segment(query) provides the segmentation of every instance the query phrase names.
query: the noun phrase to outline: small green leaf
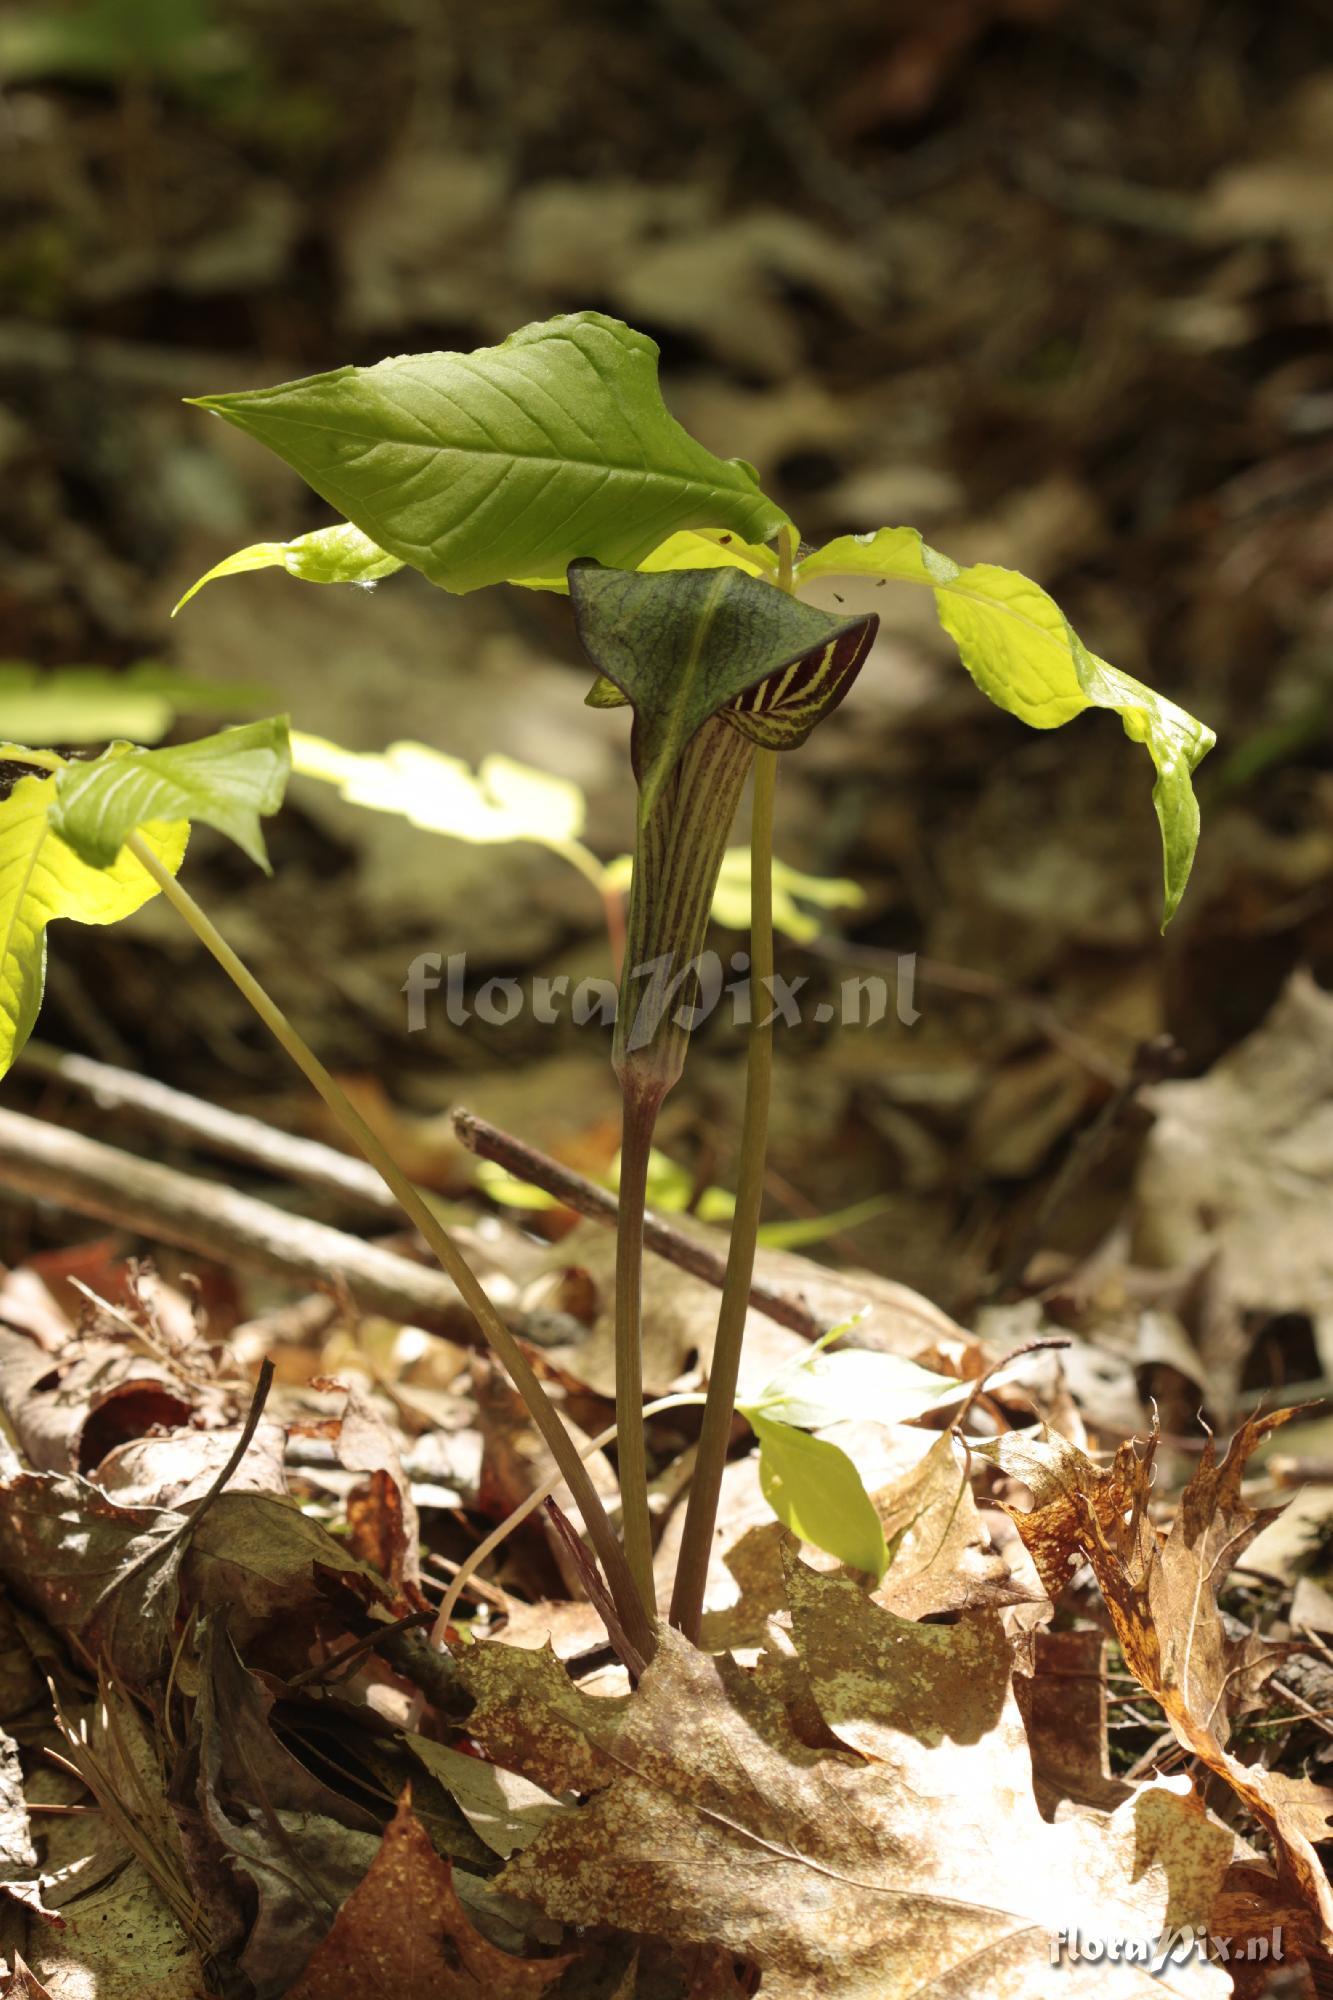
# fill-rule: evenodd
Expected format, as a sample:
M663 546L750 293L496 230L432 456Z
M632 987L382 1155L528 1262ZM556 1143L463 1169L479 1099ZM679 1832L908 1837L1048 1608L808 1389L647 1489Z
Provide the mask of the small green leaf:
M736 567L643 574L580 561L570 568L571 593L580 642L598 670L629 699L635 710L632 753L640 794L640 819L647 819L686 746L709 718L719 714L751 741L773 749L795 747L846 693L865 658L879 621L873 616L832 618Z
M290 767L286 718L274 718L225 731L190 744L149 751L118 743L93 762L66 765L57 776L52 828L92 867L105 868L114 863L128 837L147 822L203 821L229 836L267 873L269 868L259 817L274 813L281 804Z
M20 742L70 745L96 743L119 737L149 743L159 740L182 712L221 715L258 706L265 697L262 688L196 681L163 666L143 662L120 674L100 667L70 666L43 673L25 663L0 663L0 712L5 734Z
M298 580L321 584L369 584L402 570L404 562L382 550L350 522L343 522L285 542L263 542L241 549L206 572L182 596L170 614L174 617L207 584L222 577L280 566Z
M941 623L957 644L964 665L989 699L1035 728L1056 728L1091 706L1118 713L1128 737L1147 746L1157 773L1153 796L1162 836L1164 864L1164 927L1177 909L1188 879L1198 838L1199 814L1191 783L1192 772L1216 741L1213 731L1183 710L1087 651L1052 598L1019 573L981 563L965 568L927 546L915 529L886 527L871 535L842 537L819 549L798 566L798 584L833 575L869 575L931 587Z
M44 985L47 923L61 916L97 926L113 923L132 913L158 892L152 878L132 855L121 856L110 869L89 866L53 831L51 823L58 774L67 767L52 753L0 745L0 774L11 787L0 801L0 1075L4 1075L29 1038L40 1009ZM186 824L148 827L144 834L160 860L174 875L183 857L189 830Z
M195 399L272 449L378 546L450 591L462 592L503 581L552 577L581 555L632 568L679 528L718 528L761 543L786 524L786 515L762 494L753 467L709 453L670 416L659 393L656 344L615 319L587 311L529 325L495 348L394 357L369 368L344 368L265 390Z
M888 1212L895 1204L893 1196L872 1196L838 1210L816 1215L793 1217L763 1224L759 1228L757 1241L766 1248L796 1250L815 1245L838 1233L853 1230Z
M683 569L706 569L733 567L753 575L776 579L778 566L776 555L767 547L746 542L731 532L717 529L693 529L676 532L668 537L636 565L641 573L653 573ZM514 579L522 588L539 589L568 594L568 575L563 572L551 577ZM623 703L624 697L617 694L614 701Z
M851 1459L836 1444L757 1413L747 1416L760 1442L760 1484L765 1497L779 1519L801 1539L881 1581L888 1565L889 1554L880 1520Z
M818 1430L840 1421L866 1417L888 1424L904 1423L955 1397L958 1381L937 1374L902 1356L852 1347L832 1349L820 1345L788 1362L741 1412L751 1421L757 1415L805 1430Z
M859 885L849 880L814 877L775 857L772 864L772 919L775 930L799 942L809 942L820 934L820 921L801 908L800 903L809 903L820 909L857 908L865 902L865 893ZM713 921L726 928L742 931L749 930L751 903L751 853L748 847L729 848L724 856L711 911Z

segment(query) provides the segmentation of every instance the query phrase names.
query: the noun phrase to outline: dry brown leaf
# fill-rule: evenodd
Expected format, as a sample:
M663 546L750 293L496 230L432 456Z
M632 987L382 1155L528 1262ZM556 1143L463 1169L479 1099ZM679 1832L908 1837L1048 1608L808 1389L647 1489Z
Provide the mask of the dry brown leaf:
M1120 1444L1110 1470L1099 1467L1077 1447L1045 1425L1033 1432L1013 1432L972 1448L1024 1484L1032 1494L1034 1505L1027 1511L1006 1507L1018 1525L1050 1600L1057 1601L1071 1574L1071 1558L1085 1547L1090 1515L1109 1527L1120 1520L1133 1503L1138 1462L1132 1440Z
M995 1613L966 1614L953 1626L912 1624L881 1609L853 1582L791 1565L789 1591L798 1657L749 1675L730 1658L705 1655L668 1630L634 1697L602 1702L573 1688L551 1655L510 1655L501 1644L471 1648L460 1665L478 1701L468 1727L500 1759L551 1788L593 1792L588 1804L550 1824L506 1870L500 1884L568 1923L607 1923L681 1944L720 1944L762 1967L762 1992L776 2000L900 2000L927 1993L945 2000L1050 2000L1050 1937L1080 1924L1089 1935L1156 1936L1163 1921L1203 1921L1233 1845L1175 1782L1140 1789L1112 1818L1080 1813L1048 1826L1033 1800L1028 1748L1009 1686L1009 1647ZM1133 1967L1062 1967L1061 1993L1223 1995L1229 1982L1214 1966L1173 1967L1164 1983ZM812 1748L787 1703L803 1666L806 1698L846 1751Z
M450 1864L439 1856L412 1812L409 1793L404 1793L366 1876L350 1896L290 1992L287 2000L372 2000L381 1995L387 2000L537 2000L572 1962L568 1956L543 1960L514 1958L479 1934L456 1897Z
M48 1990L36 1979L20 1955L15 1953L13 1966L0 1991L0 2000L52 2000Z
M1283 1410L1245 1422L1219 1466L1211 1437L1165 1536L1152 1526L1147 1509L1151 1453L1139 1462L1116 1454L1129 1491L1108 1505L1111 1481L1065 1441L1052 1436L1030 1449L1049 1455L1065 1512L1060 1529L1077 1527L1080 1549L1092 1565L1110 1613L1127 1667L1164 1710L1178 1740L1226 1782L1271 1837L1279 1863L1319 1915L1326 1942L1333 1937L1333 1892L1311 1842L1332 1836L1333 1790L1238 1760L1227 1748L1233 1718L1252 1705L1282 1654L1255 1634L1235 1642L1225 1635L1216 1594L1236 1561L1275 1511L1254 1511L1240 1496L1245 1464L1260 1441L1293 1413ZM1049 1551L1050 1500L1031 1515L1015 1516L1036 1557ZM1080 1479L1087 1495L1080 1515L1077 1500Z
M1333 1358L1333 1237L1328 1226L1328 1189L1333 1170L1333 997L1298 970L1260 1026L1198 1079L1157 1084L1143 1094L1156 1119L1140 1165L1136 1189L1135 1256L1143 1264L1165 1271L1207 1270L1199 1342L1212 1407L1226 1409L1258 1328L1279 1314L1307 1316L1326 1369Z

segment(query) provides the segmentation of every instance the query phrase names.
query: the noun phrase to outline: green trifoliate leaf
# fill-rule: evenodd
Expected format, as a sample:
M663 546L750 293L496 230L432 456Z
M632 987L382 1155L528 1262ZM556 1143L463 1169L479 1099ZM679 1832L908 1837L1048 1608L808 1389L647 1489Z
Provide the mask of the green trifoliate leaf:
M397 357L368 368L345 368L262 391L198 398L198 402L269 446L378 546L453 592L557 574L580 555L632 568L675 530L709 526L763 543L787 518L761 491L753 467L713 456L670 416L660 396L655 343L618 321L596 313L578 313L524 327L498 347Z
M871 535L841 537L815 552L798 566L797 584L832 575L867 575L931 587L940 621L957 645L964 665L988 698L1035 728L1054 728L1090 707L1108 708L1120 716L1127 736L1147 746L1157 773L1153 796L1162 836L1164 863L1164 927L1177 909L1188 879L1198 838L1199 814L1191 783L1192 772L1216 740L1213 731L1188 713L1087 651L1052 598L1019 573L983 563L963 568L925 544L917 530L886 527Z
M263 542L243 548L205 572L182 596L172 611L173 618L206 584L223 577L279 566L299 580L321 584L369 584L402 570L404 562L379 547L350 522L344 522L283 542Z
M635 711L632 752L643 818L649 815L687 744L708 719L720 715L752 742L771 749L795 748L844 696L865 658L879 621L872 614L838 619L801 603L757 577L732 567L645 574L580 562L570 568L570 585L580 642L598 670L629 700Z
M760 1443L760 1487L778 1518L802 1540L881 1580L888 1566L889 1553L879 1518L851 1459L836 1444L757 1413L748 1417Z
M121 856L110 869L90 867L51 828L58 775L68 768L55 754L0 745L0 1075L6 1072L30 1036L40 1010L45 978L47 924L60 916L91 924L111 924L132 913L158 892L153 879L132 855ZM188 825L146 827L145 837L160 860L174 874L179 867L188 837Z
M16 741L71 745L103 742L119 736L150 743L160 739L180 713L225 714L257 706L263 698L262 689L194 681L166 667L143 663L119 674L97 667L71 666L42 674L27 664L0 663L0 729Z
M94 762L66 765L58 775L51 822L57 833L92 867L105 868L114 863L128 837L147 822L203 821L229 836L267 873L269 868L259 817L274 813L281 804L291 764L286 718L274 718L222 732L194 743L151 751L116 743Z

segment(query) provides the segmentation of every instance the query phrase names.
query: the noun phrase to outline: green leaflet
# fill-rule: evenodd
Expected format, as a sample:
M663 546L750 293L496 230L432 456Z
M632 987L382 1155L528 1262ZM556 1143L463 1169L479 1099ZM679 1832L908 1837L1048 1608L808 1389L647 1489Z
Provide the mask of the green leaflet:
M73 744L100 743L119 736L146 743L160 740L180 713L223 715L260 706L265 696L260 688L193 680L169 668L144 661L122 673L98 667L72 666L45 673L20 662L0 663L0 723L6 736L17 742Z
M1190 873L1199 832L1199 813L1191 782L1192 772L1217 739L1210 729L1183 710L1087 651L1052 598L1019 573L983 563L964 568L926 545L917 530L886 527L871 535L839 537L798 565L797 584L832 575L868 575L931 587L940 621L957 645L964 665L989 699L1035 728L1054 728L1093 705L1118 712L1128 737L1147 746L1157 772L1153 796L1164 848L1164 928L1178 907Z
M392 743L382 755L350 753L332 742L297 731L290 741L295 772L337 785L344 800L361 807L396 814L424 830L475 843L529 841L552 847L568 859L583 828L586 804L582 790L572 782L498 754L484 756L474 773L464 761L414 741ZM584 850L587 864L596 872L595 858Z
M865 893L859 884L847 879L811 876L775 857L772 867L772 918L775 931L804 944L820 935L820 921L800 906L807 903L818 909L858 908L865 902ZM727 848L723 856L710 911L711 920L723 928L743 932L749 930L751 902L751 851L748 846ZM624 854L605 864L601 878L606 887L627 890L632 882L633 856Z
M636 568L645 573L692 569L738 568L754 575L776 579L778 566L774 552L766 547L745 542L732 532L716 529L691 529L677 532L669 536L638 563ZM553 577L513 579L523 588L547 590L567 594L569 588L567 576L564 572Z
M134 856L123 855L108 870L89 866L52 830L58 773L68 768L55 754L1 746L0 767L12 787L0 802L0 1075L4 1074L29 1038L41 1007L46 965L46 927L51 920L65 916L89 924L110 924L128 915L157 893L155 884ZM144 834L160 859L174 874L179 867L189 835L186 824L147 827Z
M570 566L570 588L580 642L599 672L634 706L633 761L639 786L641 823L651 815L667 779L693 736L709 718L719 714L751 741L773 750L795 747L844 696L864 660L879 622L872 614L839 619L800 603L757 576L733 567L645 574L580 562ZM610 705L600 682L591 695L593 706Z
M227 576L279 566L299 580L321 584L349 583L368 584L401 570L405 564L376 545L351 522L344 522L283 542L261 542L242 549L212 567L183 594L172 611L173 618L208 583Z
M225 731L193 743L151 751L116 743L93 762L66 765L57 776L51 827L93 868L110 868L130 835L147 822L204 821L230 837L266 872L270 872L259 819L280 807L291 765L286 718L274 718Z
M828 1343L849 1329L844 1325L833 1328L813 1347L779 1369L752 1402L737 1406L761 1442L760 1483L766 1498L780 1519L804 1540L881 1579L891 1559L878 1514L851 1459L833 1442L809 1434L844 1420L868 1416L889 1424L909 1421L955 1398L959 1385L900 1356L853 1348L828 1349Z
M776 1516L801 1539L881 1581L890 1560L881 1522L851 1459L837 1445L769 1417L746 1413L761 1446L759 1474L762 1491Z
M787 522L784 513L763 495L752 467L713 456L671 417L660 396L655 343L616 320L596 313L578 313L524 327L497 347L391 358L369 368L348 367L265 390L195 399L271 448L379 547L453 592L557 574L580 555L631 568L677 529L710 526L762 543Z
M935 1405L955 1399L957 1380L939 1375L899 1355L849 1347L829 1351L822 1342L784 1366L770 1380L753 1403L741 1408L748 1421L757 1415L805 1430L818 1430L843 1420L868 1417L890 1425L913 1420Z
M805 902L820 910L856 908L865 903L865 891L851 879L814 877L775 857L772 866L773 928L799 942L809 942L820 934L820 920L800 907ZM726 929L749 931L751 900L751 854L748 846L726 850L713 901L712 920Z

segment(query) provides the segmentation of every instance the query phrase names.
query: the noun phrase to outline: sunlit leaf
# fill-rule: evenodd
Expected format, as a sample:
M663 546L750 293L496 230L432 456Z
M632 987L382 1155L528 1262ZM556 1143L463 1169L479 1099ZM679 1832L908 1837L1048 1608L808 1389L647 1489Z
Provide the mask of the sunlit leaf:
M422 829L477 843L524 840L564 848L582 833L585 798L578 785L500 755L485 756L474 773L465 762L416 742L393 743L382 755L351 753L324 739L297 732L292 737L293 767L297 773L335 784L348 803L400 815Z
M675 532L647 554L636 566L641 573L654 573L683 569L706 569L733 567L753 575L776 578L777 558L771 549L745 541L730 531L715 529L690 529ZM515 579L523 588L540 589L567 594L569 586L566 571L548 577ZM616 690L614 701L608 700L605 705L615 705L625 699Z
M350 522L344 522L283 542L262 542L245 547L212 567L185 592L172 611L173 617L207 584L223 577L280 566L298 580L321 584L369 584L403 569L403 561L386 553Z
M178 715L190 713L222 715L260 705L265 697L262 688L196 681L163 666L145 662L120 673L97 667L72 666L44 672L20 662L0 664L0 730L13 741L69 745L96 743L119 737L150 744L162 738Z
M193 743L150 751L116 743L93 762L68 764L58 773L51 825L88 865L104 869L114 862L129 836L148 821L205 822L230 837L262 868L269 870L259 817L275 813L282 801L290 765L286 718L273 718L222 732Z
M772 864L772 919L775 930L799 942L809 942L820 934L820 921L799 906L805 902L819 909L856 908L865 902L865 891L854 881L812 876L775 857ZM749 847L736 847L726 851L712 903L711 919L726 929L749 931L751 900L751 855Z
M121 856L111 868L91 867L57 836L51 825L58 773L67 768L55 754L0 745L0 769L12 787L0 803L0 1074L6 1072L30 1036L41 1005L45 976L47 923L62 916L98 926L113 923L130 914L157 893L155 883L132 855ZM145 828L145 836L159 858L173 873L179 868L188 837L188 826L179 824Z
M988 698L1035 728L1056 728L1091 706L1117 712L1128 736L1147 747L1157 773L1153 796L1162 836L1164 863L1164 925L1174 914L1186 886L1198 838L1199 814L1191 783L1193 770L1216 741L1213 731L1183 710L1087 651L1054 601L1027 577L986 563L963 568L925 544L917 530L887 527L873 534L841 537L816 551L798 566L798 584L833 575L866 575L923 585L933 590L939 619L956 643L964 665Z
M524 327L497 347L394 357L369 368L348 367L263 390L198 398L197 402L266 444L379 547L451 591L466 591L505 580L554 576L580 555L633 567L675 530L711 526L763 543L787 518L761 491L753 467L708 453L670 416L659 394L656 343L614 319L595 313L577 313Z
M835 1556L840 1560L881 1580L888 1565L888 1551L880 1520L851 1459L836 1444L754 1411L745 1412L760 1443L759 1479L764 1496L779 1519L800 1539Z
M939 1375L900 1355L851 1347L829 1349L821 1344L787 1362L743 1411L749 1421L757 1416L806 1430L819 1430L840 1421L867 1418L887 1424L901 1424L955 1398L957 1380Z

